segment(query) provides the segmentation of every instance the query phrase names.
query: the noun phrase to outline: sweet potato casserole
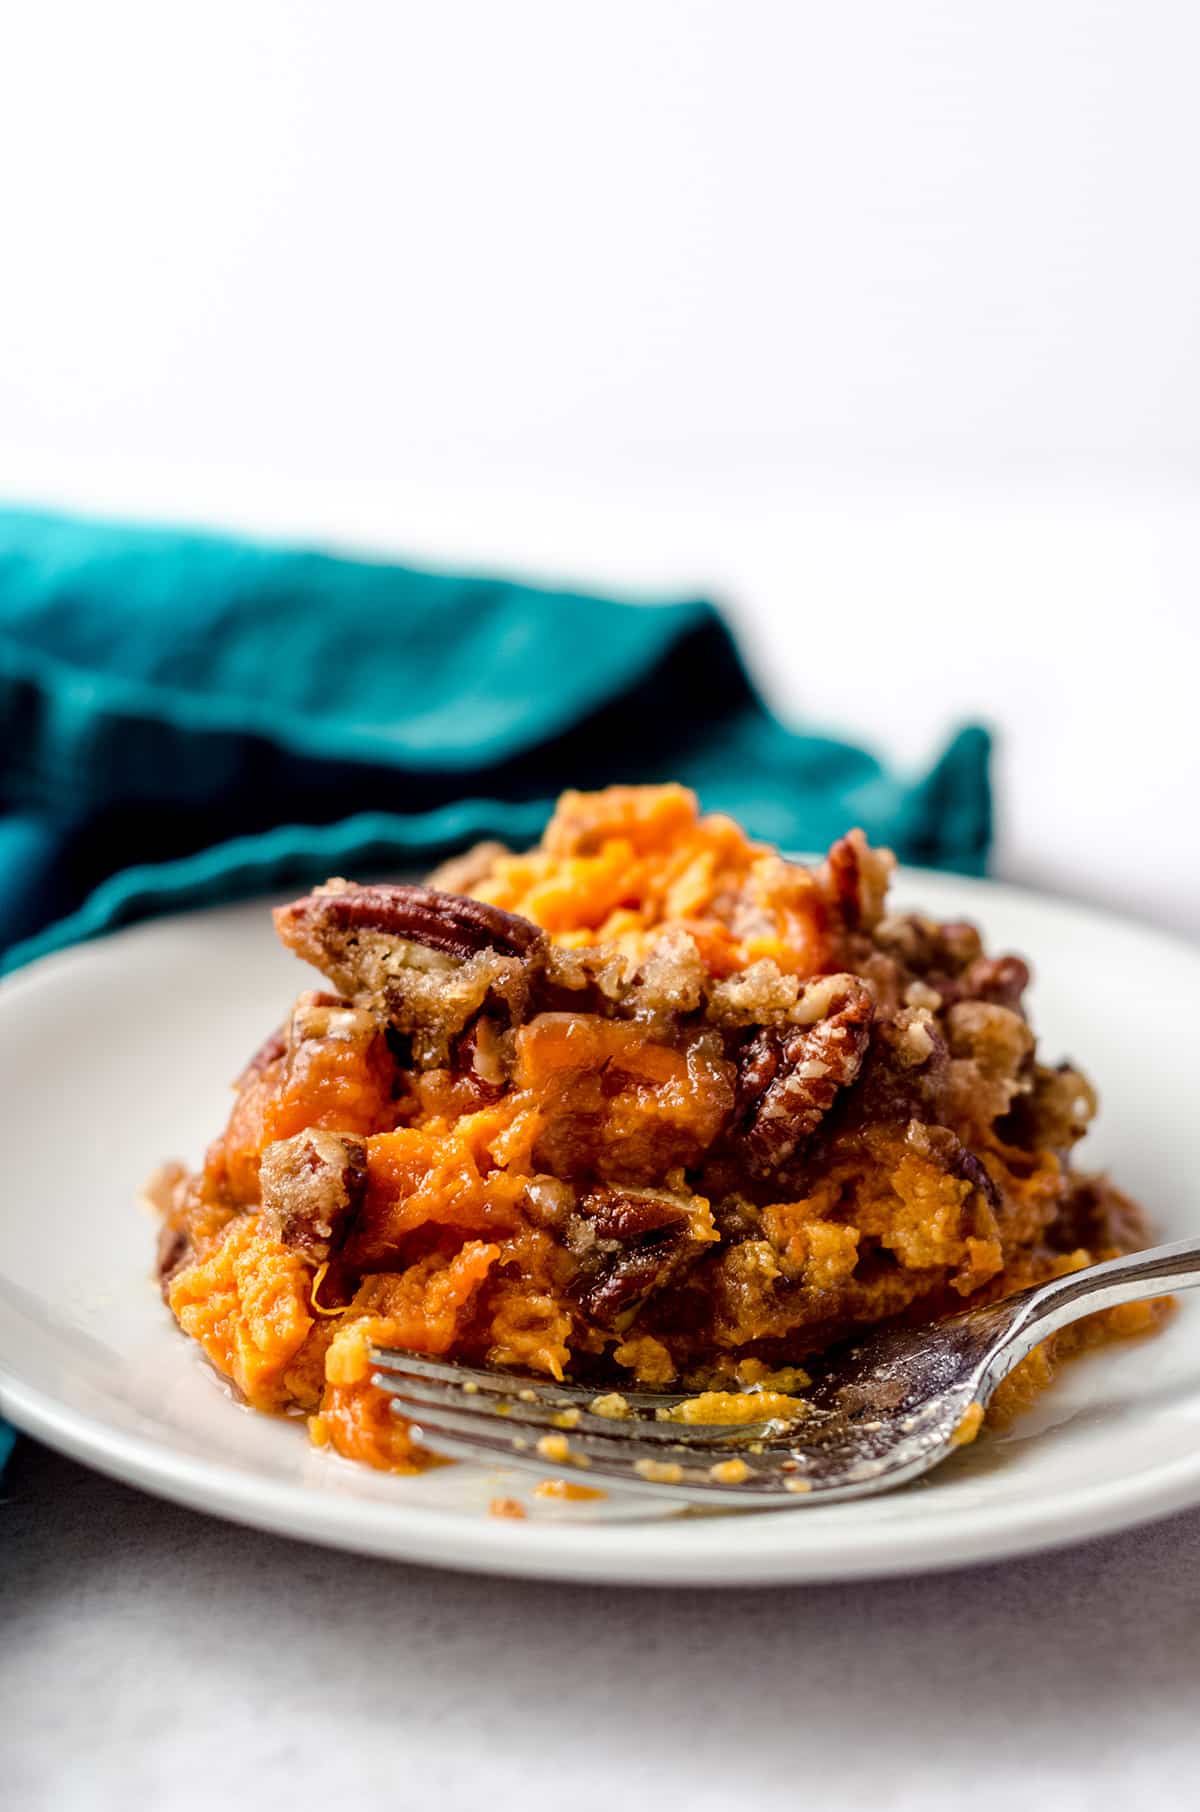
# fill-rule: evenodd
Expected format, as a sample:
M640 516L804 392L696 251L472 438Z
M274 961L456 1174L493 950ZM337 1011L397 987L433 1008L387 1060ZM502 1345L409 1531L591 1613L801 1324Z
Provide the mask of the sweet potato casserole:
M539 847L522 855L487 845L438 872L429 887L330 883L275 913L279 937L327 979L328 990L305 992L241 1074L229 1123L193 1176L176 1169L161 1190L160 1278L177 1322L256 1409L308 1414L313 1440L377 1467L408 1471L424 1458L370 1378L370 1342L596 1382L598 1392L628 1385L787 1391L799 1364L857 1327L895 1317L920 1321L1148 1242L1141 1212L1105 1179L1075 1173L1069 1159L1096 1106L1081 1072L1042 1061L1021 1003L1029 972L1020 957L987 955L973 926L886 910L891 857L853 830L813 869L785 860L724 817L700 816L691 793L668 786L564 795ZM1141 1305L1083 1325L1085 1338L1152 1327L1157 1309ZM1039 1349L1005 1395L1046 1382L1054 1355Z

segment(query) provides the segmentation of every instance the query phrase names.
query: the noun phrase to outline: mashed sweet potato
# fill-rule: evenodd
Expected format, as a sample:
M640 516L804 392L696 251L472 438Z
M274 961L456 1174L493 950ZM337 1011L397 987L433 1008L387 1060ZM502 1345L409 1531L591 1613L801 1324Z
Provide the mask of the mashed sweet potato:
M307 991L243 1071L228 1124L195 1175L178 1174L165 1196L159 1267L165 1296L181 1327L257 1409L308 1413L313 1440L377 1467L407 1471L424 1460L369 1375L372 1342L593 1382L618 1402L621 1383L729 1392L756 1378L797 1378L796 1364L858 1327L894 1318L923 1321L1146 1242L1141 1212L1105 1179L1076 1174L1069 1159L1096 1106L1083 1074L1042 1061L1022 1004L1029 971L1018 957L987 955L973 926L886 912L891 858L851 831L814 869L787 861L723 817L701 816L691 793L672 786L565 794L539 848L518 855L490 846L445 867L428 887L357 887L339 880L276 913L279 936L327 977L332 992ZM1092 1319L1031 1356L996 1399L1003 1415L1050 1379L1055 1357L1092 1339L1152 1328L1160 1311L1152 1305Z

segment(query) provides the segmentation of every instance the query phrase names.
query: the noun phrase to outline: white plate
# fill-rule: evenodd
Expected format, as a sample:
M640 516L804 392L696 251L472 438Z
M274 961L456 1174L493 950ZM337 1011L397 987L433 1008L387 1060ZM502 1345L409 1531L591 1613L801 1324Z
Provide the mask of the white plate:
M1187 1300L1163 1336L1106 1350L1074 1364L1008 1436L983 1439L922 1484L878 1500L754 1515L678 1518L627 1497L507 1522L486 1513L498 1491L527 1499L527 1479L458 1466L411 1479L377 1475L310 1447L302 1424L263 1417L237 1406L170 1319L148 1277L154 1228L133 1203L138 1185L161 1157L196 1159L227 1113L229 1079L304 983L306 974L277 944L262 902L147 924L43 961L0 986L0 1229L0 1405L14 1423L76 1457L157 1493L246 1523L350 1549L495 1572L602 1581L724 1583L815 1580L889 1574L997 1558L1127 1526L1200 1500L1200 1312ZM992 945L1029 953L1038 969L1032 1008L1048 1054L1076 1056L1100 1084L1105 1106L1085 1154L1150 1204L1164 1239L1197 1230L1200 1118L1196 1102L1195 1026L1200 1020L1200 952L1135 925L995 885L926 874L901 874L898 899L939 914L979 919Z

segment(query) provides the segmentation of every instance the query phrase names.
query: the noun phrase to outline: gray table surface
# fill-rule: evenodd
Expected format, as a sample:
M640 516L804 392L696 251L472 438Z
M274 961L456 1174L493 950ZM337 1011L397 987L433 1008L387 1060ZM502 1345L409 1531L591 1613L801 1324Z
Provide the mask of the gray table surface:
M456 1811L670 1805L701 1809L953 1809L975 1812L1196 1806L1200 1771L1200 1513L1054 1555L937 1576L875 1583L707 1592L519 1583L389 1564L274 1538L157 1501L22 1440L0 1488L0 1801L8 1808L205 1808L372 1804Z

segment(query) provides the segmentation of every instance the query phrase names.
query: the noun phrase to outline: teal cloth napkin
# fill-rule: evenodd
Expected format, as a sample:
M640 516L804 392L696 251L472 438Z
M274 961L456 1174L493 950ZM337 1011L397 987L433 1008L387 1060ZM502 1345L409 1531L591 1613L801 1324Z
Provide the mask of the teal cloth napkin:
M910 862L978 873L985 863L991 828L986 732L964 727L926 773L902 778L852 743L783 727L762 705L719 612L702 600L645 606L472 575L437 573L178 530L106 524L0 509L0 944L6 968L139 917L347 871L427 863L475 838L535 839L560 787L677 778L696 787L706 807L734 812L758 835L791 847L819 848L854 821ZM818 674L813 674L810 711L823 715Z
M482 576L433 572L172 529L115 525L0 509L0 950L4 969L142 917L346 873L425 865L481 836L522 843L535 839L561 787L676 778L696 787L706 808L733 812L756 834L791 848L821 848L853 822L912 862L977 874L985 865L991 830L987 732L965 726L925 773L900 777L867 750L826 735L785 728L764 708L718 610L701 600L638 605ZM819 722L826 707L814 672L808 708Z

